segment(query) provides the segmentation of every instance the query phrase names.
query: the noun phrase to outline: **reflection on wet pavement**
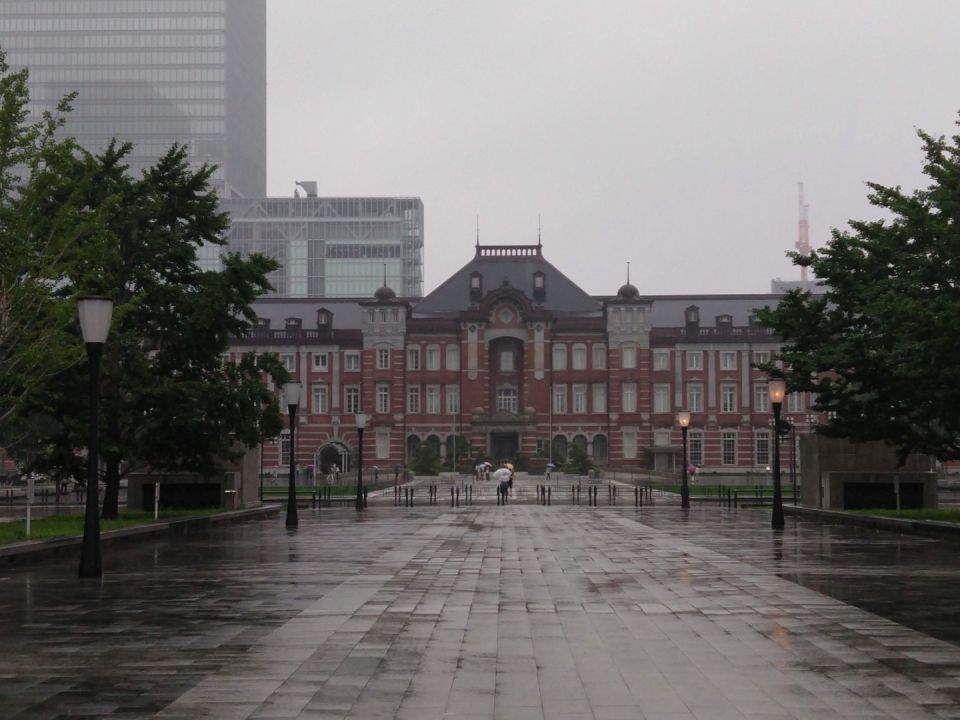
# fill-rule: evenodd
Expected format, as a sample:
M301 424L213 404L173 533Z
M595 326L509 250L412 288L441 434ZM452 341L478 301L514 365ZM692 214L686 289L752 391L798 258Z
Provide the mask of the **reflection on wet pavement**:
M372 506L360 520L352 509L304 511L299 530L286 531L280 518L106 550L103 582L78 582L75 559L0 570L0 718L410 718L599 719L698 720L736 718L960 718L960 648L834 599L845 593L861 604L925 603L932 609L915 615L947 629L957 618L944 610L959 588L951 547L927 540L793 522L781 536L770 533L765 513L697 506L686 516L675 506L599 508L486 505L468 508ZM829 594L811 591L820 582Z

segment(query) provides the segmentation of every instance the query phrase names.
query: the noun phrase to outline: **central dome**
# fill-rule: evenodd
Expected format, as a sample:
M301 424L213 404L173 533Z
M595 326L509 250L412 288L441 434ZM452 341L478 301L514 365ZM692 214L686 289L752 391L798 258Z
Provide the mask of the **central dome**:
M385 284L376 290L374 294L375 299L381 302L395 300L396 298L396 294L394 290Z
M625 299L636 299L639 295L638 289L633 285L628 282L620 287L617 293L618 298Z

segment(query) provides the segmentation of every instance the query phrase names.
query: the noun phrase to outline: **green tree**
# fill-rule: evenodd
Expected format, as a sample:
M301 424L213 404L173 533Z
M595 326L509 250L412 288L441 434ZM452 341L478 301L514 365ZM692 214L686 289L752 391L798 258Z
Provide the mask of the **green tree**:
M594 465L592 461L589 457L586 450L576 443L572 443L569 447L568 457L564 467L566 472L575 473L581 475L587 475L594 469Z
M960 315L960 135L947 140L918 130L925 156L923 169L931 184L908 195L899 188L869 183L871 204L884 210L889 219L849 222L850 230L834 230L827 246L806 257L792 253L794 264L811 268L828 290L823 296L793 290L775 307L759 312L760 321L780 335L784 344L781 356L790 389L816 393L816 409L830 414L830 422L817 431L857 441L881 440L898 449L903 460L910 451L926 452L943 460L960 458L960 336L955 329Z
M264 256L225 255L222 271L202 271L197 264L197 249L205 244L220 245L227 221L208 182L213 168L191 169L184 148L175 146L137 179L129 176L124 161L131 147L114 143L97 156L83 155L84 162L64 169L89 180L57 189L46 200L55 207L65 192L80 193L79 205L93 215L65 249L55 290L59 309L70 314L75 329L75 296L86 294L106 295L114 301L114 319L102 362L101 443L105 489L103 517L117 516L120 479L129 472L144 469L214 473L249 447L279 432L282 423L278 402L262 380L266 373L279 383L288 377L275 356L250 354L233 363L223 358L231 338L247 335L257 321L250 304L270 287L266 277L277 265ZM51 470L74 448L86 446L86 365L76 363L34 389L14 425L22 430L13 452ZM83 353L74 329L73 343L79 358ZM50 417L55 418L56 432L50 432Z
M99 209L86 206L85 197L92 181L92 159L69 139L58 139L56 133L70 107L71 96L64 97L54 113L44 113L36 122L28 121L28 71L11 72L0 50L0 444L13 444L23 426L12 421L30 395L60 372L82 361L82 347L77 341L76 310L60 302L59 287L70 254L78 238L90 235L99 221Z
M443 464L438 452L430 444L425 442L419 445L410 463L409 468L415 473L421 475L438 475L442 468Z

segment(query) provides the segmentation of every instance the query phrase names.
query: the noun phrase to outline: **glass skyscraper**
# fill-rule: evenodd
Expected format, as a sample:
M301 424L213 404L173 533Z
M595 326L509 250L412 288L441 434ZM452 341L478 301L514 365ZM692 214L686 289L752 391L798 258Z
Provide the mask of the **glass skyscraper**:
M33 112L54 108L61 97L75 90L78 94L65 130L89 150L98 150L114 137L134 144L130 165L134 172L150 164L176 141L189 147L191 162L216 164L214 184L225 197L264 197L266 190L266 0L0 0L0 43L12 68L29 67Z

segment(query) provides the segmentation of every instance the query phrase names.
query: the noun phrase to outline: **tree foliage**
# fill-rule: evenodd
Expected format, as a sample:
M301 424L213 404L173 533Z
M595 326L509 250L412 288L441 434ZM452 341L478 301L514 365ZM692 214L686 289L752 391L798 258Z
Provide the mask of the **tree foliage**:
M807 256L792 253L794 264L811 268L828 290L823 296L795 290L784 297L776 308L768 308L758 314L762 323L779 334L785 344L781 355L790 389L816 393L816 409L830 414L830 421L818 431L856 441L881 440L899 449L901 460L911 451L925 452L943 460L960 458L960 335L955 328L960 317L960 134L947 139L918 131L924 151L924 173L930 180L929 187L907 194L898 188L869 183L871 204L885 211L886 219L850 222L848 231L834 230L827 246Z
M76 312L59 303L57 290L74 241L90 232L97 219L97 209L85 206L84 197L90 182L90 158L69 139L58 139L55 134L70 108L71 95L63 99L54 113L44 113L36 122L28 122L28 72L11 72L0 50L0 442L10 442L11 419L31 393L61 371L82 360L82 347L76 343Z
M77 322L76 297L103 294L114 301L114 315L101 366L101 452L106 486L104 517L116 515L120 477L135 469L214 473L261 439L279 434L282 423L278 402L263 380L267 374L280 383L288 378L275 355L249 354L232 363L223 356L232 338L247 335L257 322L250 304L270 288L267 277L277 264L262 255L225 255L221 271L205 271L197 265L197 250L204 245L222 246L227 220L209 183L213 167L191 168L185 147L174 146L139 177L131 177L124 162L131 146L114 142L95 156L53 136L63 123L48 115L39 125L25 125L26 74L3 75L4 106L0 124L4 155L2 209L16 225L2 227L2 279L30 279L29 290L42 312L37 322L27 323L19 313L16 322L0 325L4 333L1 372L17 381L16 395L7 396L7 417L0 434L18 459L61 476L75 471L76 449L86 447L89 426L87 368ZM27 167L26 179L17 184L16 167ZM12 363L8 348L15 349L21 364ZM6 255L19 263L9 274Z

